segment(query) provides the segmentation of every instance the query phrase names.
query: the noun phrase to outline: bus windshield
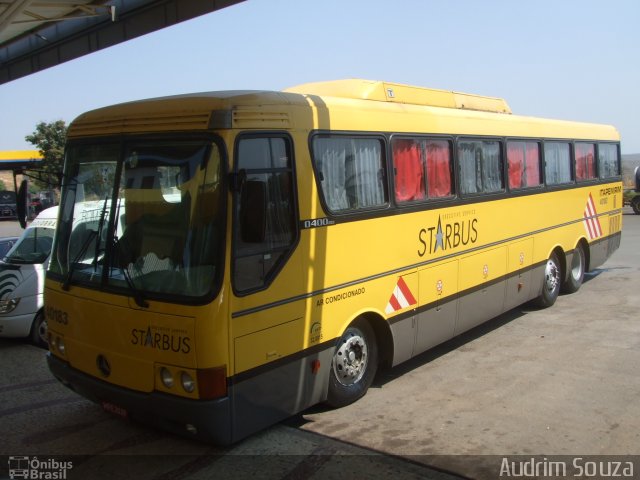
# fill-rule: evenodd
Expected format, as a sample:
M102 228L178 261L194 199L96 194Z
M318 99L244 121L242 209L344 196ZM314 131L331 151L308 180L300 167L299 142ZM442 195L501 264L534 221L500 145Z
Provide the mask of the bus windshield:
M64 287L80 285L132 294L139 304L146 303L140 298L156 298L171 301L208 296L219 282L222 271L224 219L221 149L211 140L177 139L148 140L71 144L67 150L67 164L64 181L67 189L60 205L61 214L50 274L62 278Z

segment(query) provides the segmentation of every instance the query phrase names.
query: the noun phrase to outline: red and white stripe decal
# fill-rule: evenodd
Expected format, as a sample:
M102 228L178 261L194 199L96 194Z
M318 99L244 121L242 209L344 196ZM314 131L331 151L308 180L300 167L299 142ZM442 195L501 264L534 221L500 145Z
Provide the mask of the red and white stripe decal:
M385 310L385 314L390 314L413 305L417 304L417 302L403 278L399 277L396 285L390 298Z
M585 229L591 240L598 238L602 235L602 231L595 206L592 195L589 194L584 212L584 218L583 222Z

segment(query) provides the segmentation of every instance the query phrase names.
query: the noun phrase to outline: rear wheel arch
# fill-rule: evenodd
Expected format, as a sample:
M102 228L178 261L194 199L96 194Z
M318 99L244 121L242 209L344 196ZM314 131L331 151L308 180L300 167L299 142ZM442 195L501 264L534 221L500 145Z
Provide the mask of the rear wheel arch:
M561 246L556 246L552 252L556 255L558 259L561 272L561 277L563 280L567 278L568 273L567 258L564 250Z
M583 237L579 240L577 245L582 247L585 255L585 272L591 271L590 270L590 246L586 239Z

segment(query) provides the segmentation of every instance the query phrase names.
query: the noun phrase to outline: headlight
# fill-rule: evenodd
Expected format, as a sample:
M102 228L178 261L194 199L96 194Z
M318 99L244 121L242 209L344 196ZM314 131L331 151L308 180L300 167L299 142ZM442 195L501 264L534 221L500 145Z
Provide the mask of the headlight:
M160 370L160 374L161 380L163 384L166 388L170 388L172 387L174 382L173 377L171 373L167 368L163 367Z
M65 346L64 339L61 337L57 337L56 341L58 350L64 357L65 354Z
M0 300L0 314L4 314L12 312L18 305L20 301L20 298L16 298L12 299Z
M188 393L192 393L195 389L195 383L192 377L188 373L183 371L180 376L183 389Z

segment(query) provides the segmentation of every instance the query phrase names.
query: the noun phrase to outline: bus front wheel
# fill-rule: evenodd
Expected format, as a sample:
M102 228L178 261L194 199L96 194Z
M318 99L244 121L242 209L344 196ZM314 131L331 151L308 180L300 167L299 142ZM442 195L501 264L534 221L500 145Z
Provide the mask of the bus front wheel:
M544 308L552 306L558 298L560 290L562 277L560 263L557 255L554 251L550 256L545 265L542 291L536 302L539 307Z
M353 322L345 331L336 346L331 365L327 403L333 407L341 407L353 403L364 395L373 381L377 369L378 355L375 333L367 321L361 318Z
M33 344L39 347L46 349L48 345L47 336L47 324L45 316L43 311L39 311L35 317L31 328L30 337Z

